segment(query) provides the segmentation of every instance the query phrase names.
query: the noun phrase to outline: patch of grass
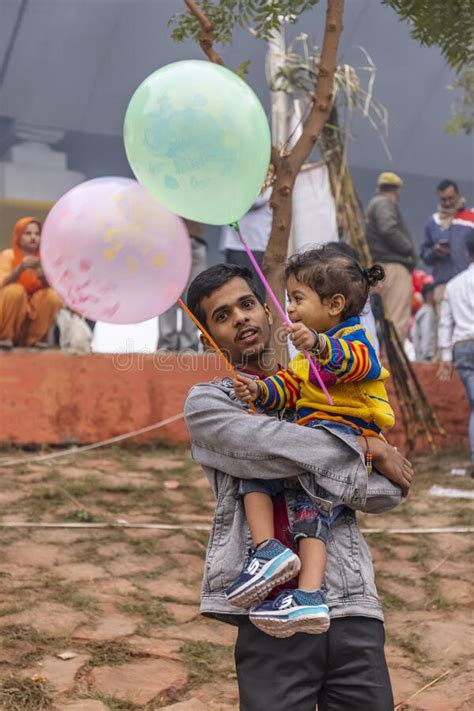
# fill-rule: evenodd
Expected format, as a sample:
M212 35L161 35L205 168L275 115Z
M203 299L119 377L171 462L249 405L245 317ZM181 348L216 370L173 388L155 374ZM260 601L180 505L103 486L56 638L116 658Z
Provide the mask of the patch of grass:
M207 513L212 511L214 507L214 503L210 500L210 490L198 488L199 487L189 486L186 491L186 499L187 503L192 505L201 513Z
M61 518L65 521L87 523L104 522L104 518L84 509L77 509L64 513Z
M94 667L102 666L106 665L111 666L119 665L125 663L134 657L134 651L127 645L118 641L105 641L95 644L91 649L92 655L88 663L89 666Z
M132 547L135 554L140 555L153 555L157 554L160 550L162 543L161 544L162 539L160 540L149 537L137 539L129 539L128 544Z
M402 609L406 608L406 602L396 594L389 591L385 590L378 585L378 591L380 596L382 600L383 607L387 609Z
M37 645L45 645L56 639L39 631L35 628L28 625L12 624L0 628L0 633L3 646L8 647L15 647L19 645L19 643L26 642Z
M91 596L81 591L77 584L71 583L64 583L58 585L54 593L54 597L57 602L61 603L80 611L95 611L97 608L97 601Z
M142 711L144 707L136 704L133 701L120 699L116 697L108 695L96 690L92 690L85 694L81 694L80 698L85 699L97 700L102 702L106 707L112 711Z
M396 545L395 547L394 537L387 533L381 532L383 533L371 534L370 539L371 545L375 547L380 551L384 553L384 558L392 560L397 558L395 551Z
M155 598L141 598L137 596L131 596L129 599L120 604L120 609L129 614L140 616L146 624L140 631L144 633L147 626L162 626L176 623L175 618L166 610L161 601Z
M415 632L411 632L406 638L393 633L389 634L389 638L399 647L409 655L417 665L420 665L426 661L420 646L420 640L421 638L419 634Z
M411 555L409 556L408 561L417 564L424 564L427 559L428 554L424 547L417 547Z
M226 675L233 669L232 647L228 647L203 641L186 641L180 649L180 654L190 668L190 672L189 679L191 683L203 683L211 679L215 679L219 674Z
M0 608L0 617L4 617L9 615L18 613L25 609L25 606L14 602L13 603L7 604L3 607Z
M452 521L454 525L459 525L470 526L474 525L474 510L468 507L464 507L456 510L452 511Z
M28 625L12 624L0 628L0 632L2 643L4 647L14 649L18 656L17 667L28 667L47 653L51 652L59 647L68 645L68 641L60 637L56 637L40 632L35 628Z
M430 609L455 610L458 606L455 600L447 600L442 593L439 587L438 579L432 575L427 575L421 580L428 599L426 607Z
M89 474L84 477L73 479L63 479L64 490L70 495L77 498L78 497L90 495L95 493L100 485L100 479L95 475Z
M3 709L7 711L44 711L52 708L53 700L51 694L51 690L46 680L39 677L38 679L32 678L22 679L11 677L4 680L0 686L0 703Z
M100 482L96 488L96 492L116 494L129 494L135 492L137 488L141 488L133 484L127 482L119 483L120 484L114 483Z

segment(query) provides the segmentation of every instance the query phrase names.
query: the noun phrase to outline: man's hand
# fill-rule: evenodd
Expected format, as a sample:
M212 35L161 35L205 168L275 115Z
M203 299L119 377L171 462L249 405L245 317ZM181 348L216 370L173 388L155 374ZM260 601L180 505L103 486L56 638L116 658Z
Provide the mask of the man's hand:
M309 351L315 347L317 339L313 331L312 331L301 322L296 322L287 327L290 339L297 350L302 351Z
M441 362L437 371L436 375L439 380L443 382L449 382L453 374L454 366L452 361Z
M441 243L436 243L433 248L433 250L438 257L446 257L450 255L450 245L447 243L439 242Z
M406 497L409 492L414 474L413 468L410 462L398 452L398 450L382 440L376 437L371 437L369 441L373 459L373 464L376 469L394 483L399 485L402 490L402 496ZM363 437L358 439L363 450L365 451L365 442Z
M244 402L255 402L258 396L259 390L257 383L253 380L239 374L237 378L234 381L234 391L238 398Z

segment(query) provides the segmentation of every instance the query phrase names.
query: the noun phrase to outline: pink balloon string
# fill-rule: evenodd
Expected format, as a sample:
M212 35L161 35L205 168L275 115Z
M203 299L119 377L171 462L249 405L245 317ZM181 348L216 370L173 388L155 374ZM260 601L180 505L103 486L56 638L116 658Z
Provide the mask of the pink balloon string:
M255 270L258 275L275 307L286 326L291 326L291 323L268 282L263 272L241 233L239 224L236 222L230 225L236 232ZM334 405L334 403L309 352L304 350L304 355L308 360L310 370L316 378L320 387L326 398L329 405Z

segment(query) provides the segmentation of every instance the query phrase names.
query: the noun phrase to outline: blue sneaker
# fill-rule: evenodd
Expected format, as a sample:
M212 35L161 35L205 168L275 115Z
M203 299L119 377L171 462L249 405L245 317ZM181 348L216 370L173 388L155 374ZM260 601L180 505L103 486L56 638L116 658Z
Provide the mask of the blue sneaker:
M228 602L235 606L247 609L264 600L272 589L278 585L286 583L298 574L301 565L299 558L295 553L275 539L269 539L261 548L251 551L238 578L230 585L225 594Z
M299 589L283 591L273 600L263 602L250 611L249 618L254 625L269 635L282 638L291 636L298 632L304 632L310 634L320 634L326 632L330 625L329 611L324 593L320 590L315 592L307 592Z

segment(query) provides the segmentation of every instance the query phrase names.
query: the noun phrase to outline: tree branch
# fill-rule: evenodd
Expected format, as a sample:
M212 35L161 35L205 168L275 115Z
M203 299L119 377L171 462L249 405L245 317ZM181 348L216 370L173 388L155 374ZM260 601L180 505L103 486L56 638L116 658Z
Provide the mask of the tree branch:
M337 66L339 42L343 27L344 0L328 0L324 36L320 60L320 67L315 88L315 98L310 112L303 126L302 134L290 154L291 167L298 173L304 162L311 152L331 112L334 99L334 76Z
M273 212L271 232L263 263L264 272L273 290L281 304L285 303L285 285L283 275L283 268L287 257L292 218L292 195L295 182L303 164L310 154L331 112L334 96L334 76L337 66L338 46L343 24L344 0L327 0L327 9L324 36L321 54L319 75L316 81L314 100L309 114L303 126L302 134L290 153L281 157L273 186L270 204ZM275 343L277 361L284 364L287 356L286 348ZM278 328L280 321L275 309L270 305L274 320L274 331Z
M219 54L215 51L213 46L214 42L214 27L212 22L202 10L195 0L184 0L187 7L197 20L201 26L202 30L200 35L199 42L201 48L211 62L224 66L224 62Z
M274 166L275 172L277 171L281 161L280 153L277 147L272 145L271 150L271 164Z

